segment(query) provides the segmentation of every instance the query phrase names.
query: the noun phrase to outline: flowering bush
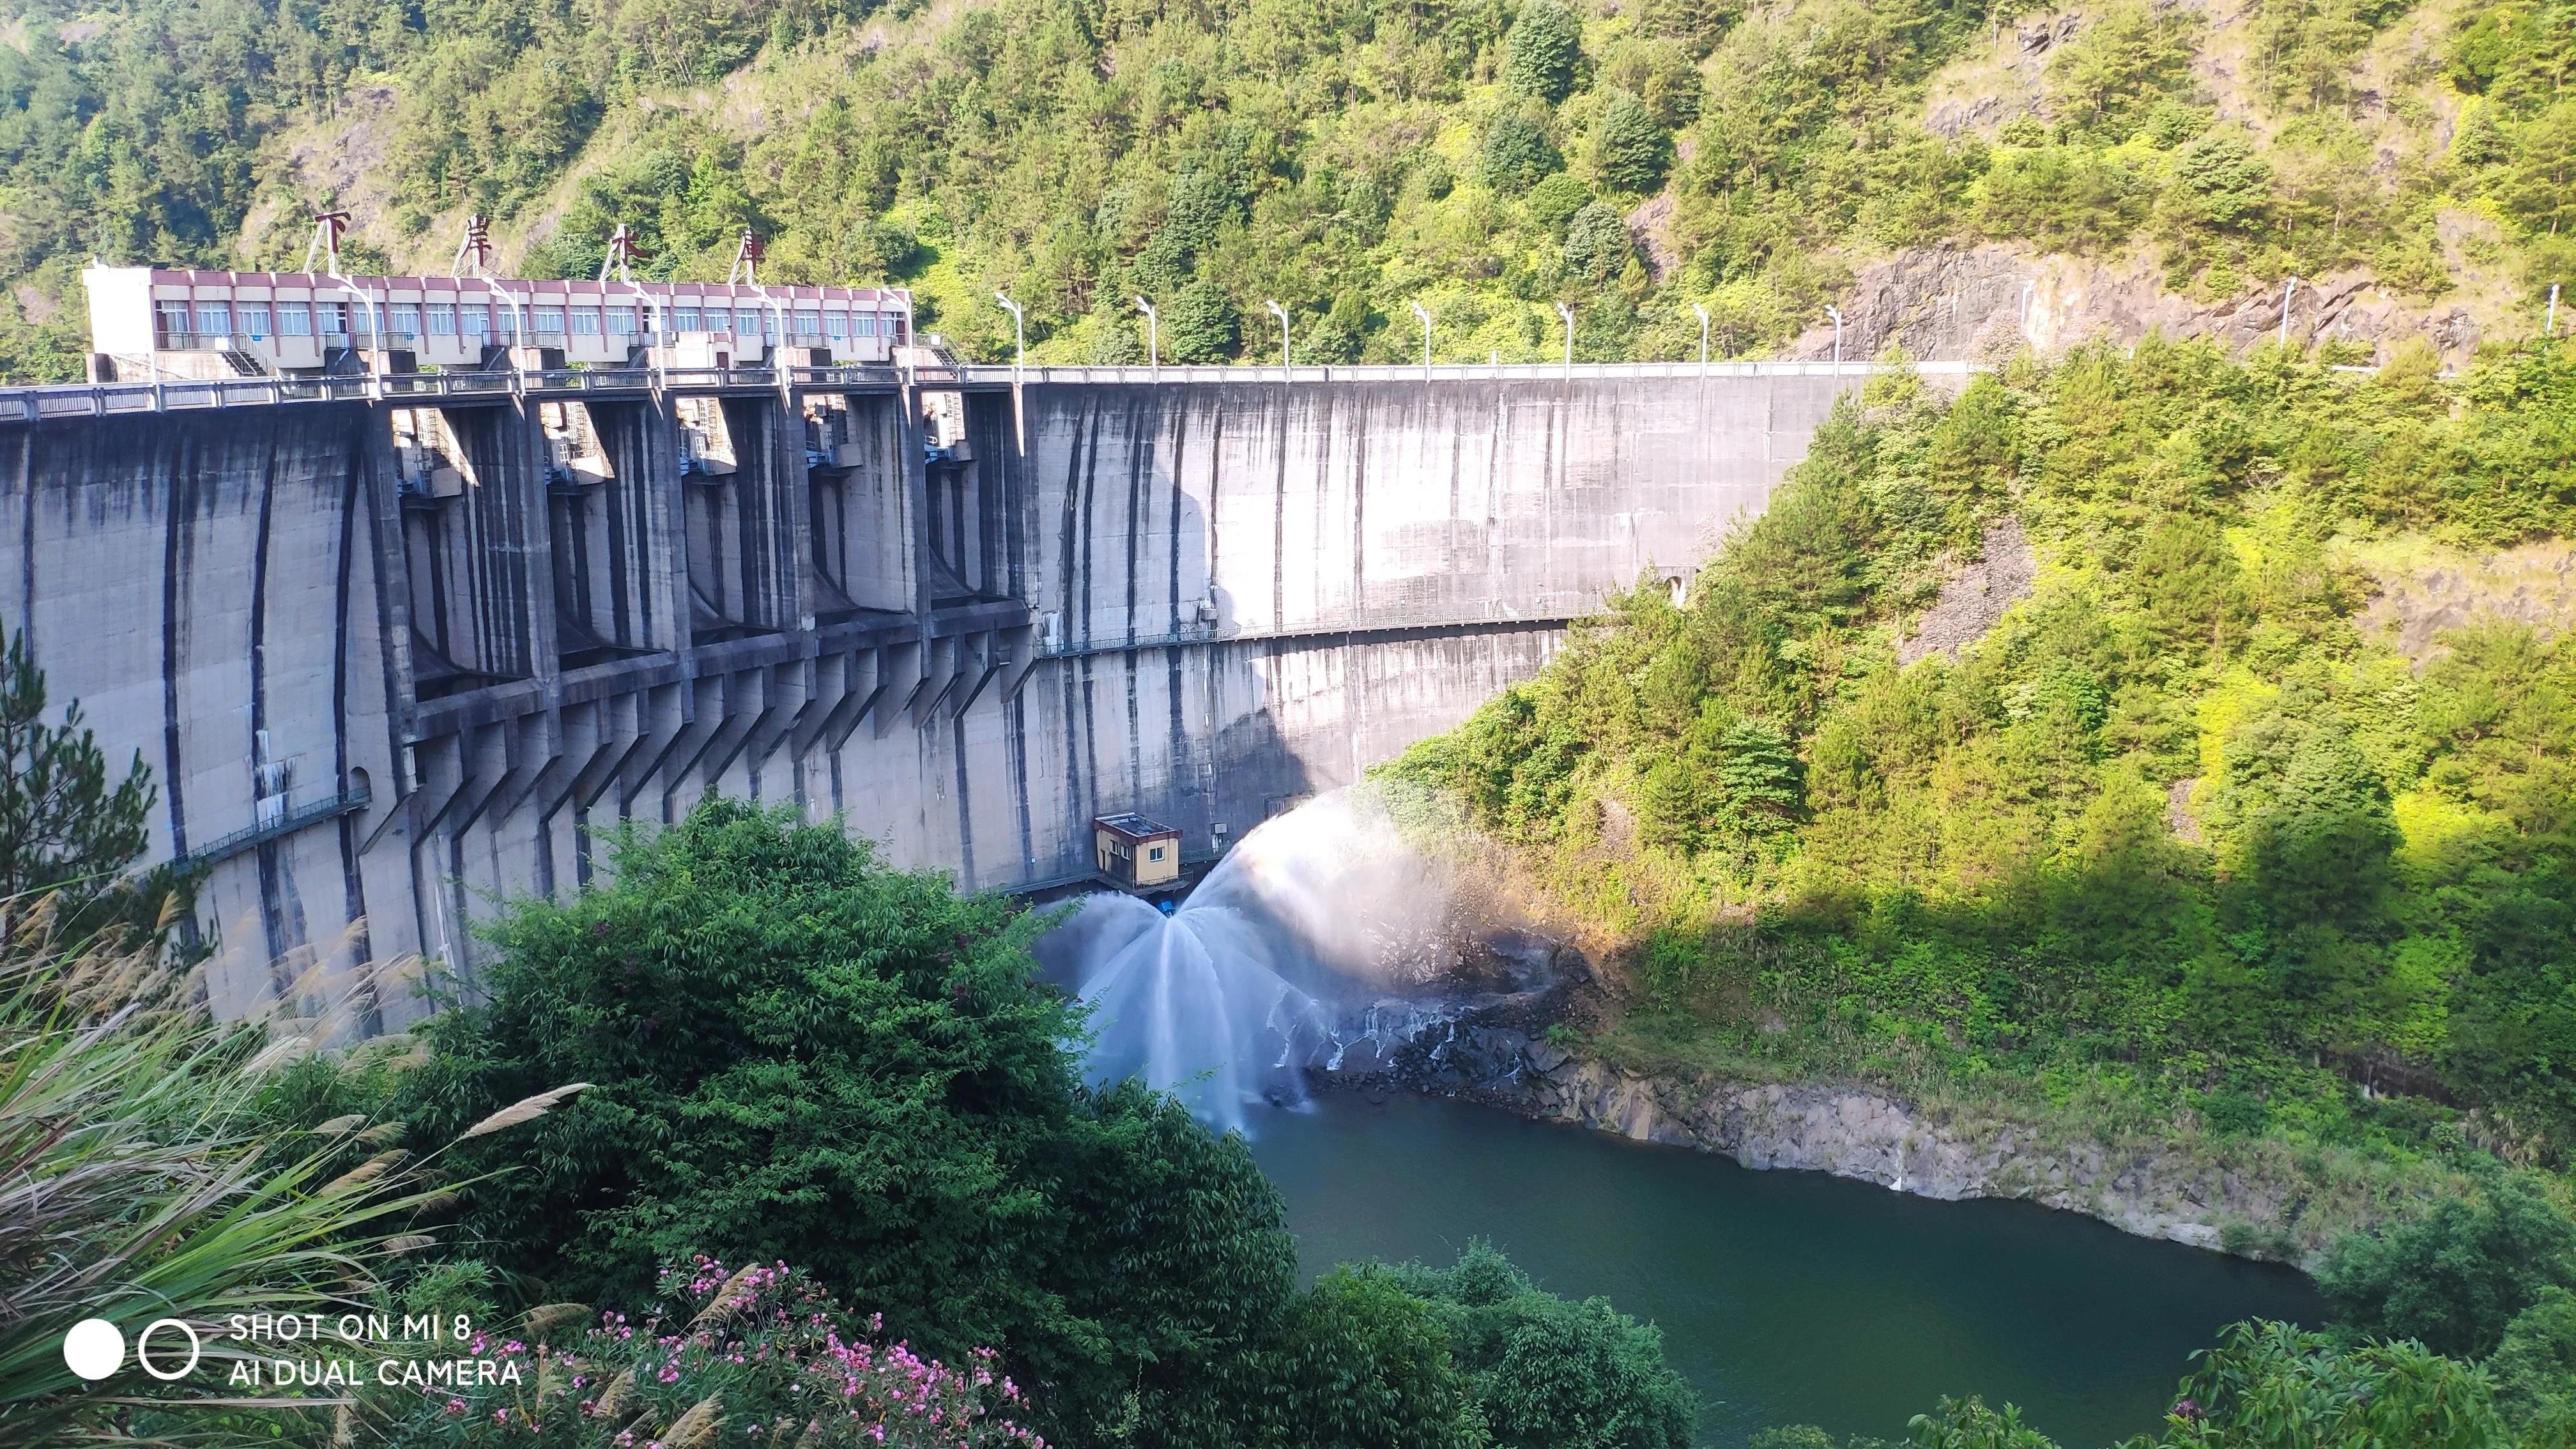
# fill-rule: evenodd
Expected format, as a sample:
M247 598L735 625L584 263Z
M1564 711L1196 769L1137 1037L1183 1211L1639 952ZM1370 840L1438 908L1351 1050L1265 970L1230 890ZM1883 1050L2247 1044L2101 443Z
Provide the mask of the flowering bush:
M915 1355L904 1343L881 1344L878 1317L854 1334L840 1307L804 1274L781 1264L729 1271L703 1255L660 1276L660 1306L640 1321L607 1311L579 1337L552 1342L474 1340L469 1352L517 1366L516 1383L406 1391L364 1405L390 1444L401 1446L563 1445L586 1449L697 1449L746 1444L794 1449L1045 1449L1045 1441L1009 1417L1026 1412L1023 1392L995 1367L993 1350L978 1349L959 1367ZM543 1310L531 1319L530 1336L542 1336Z

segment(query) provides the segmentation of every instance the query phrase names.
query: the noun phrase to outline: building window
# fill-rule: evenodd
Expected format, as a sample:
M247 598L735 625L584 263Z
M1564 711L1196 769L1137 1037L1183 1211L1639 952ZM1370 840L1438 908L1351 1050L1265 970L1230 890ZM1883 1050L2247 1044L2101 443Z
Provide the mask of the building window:
M814 311L800 311L795 314L794 322L796 334L801 337L817 337L823 335L820 314Z
M312 318L309 303L291 301L279 303L277 309L278 335L294 337L308 336L312 334Z
M1152 862L1158 862L1164 860L1166 848L1158 845L1150 848L1148 858Z
M562 334L564 330L564 307L540 305L534 308L534 330L540 334Z
M346 336L350 330L348 323L349 303L336 301L326 301L314 303L317 325L324 334L336 336Z
M637 314L635 309L630 307L608 309L605 315L606 330L614 335L631 335L637 331Z
M850 335L849 318L847 314L842 312L829 312L824 315L824 324L827 337L834 340L846 339Z
M447 303L426 305L426 319L428 336L454 336L457 330L455 305Z
M683 333L703 331L701 309L694 305L680 305L675 308L674 330Z
M597 336L601 331L601 309L594 307L575 308L572 313L572 328L574 335Z
M762 334L771 342L782 341L778 329L781 323L780 313L772 309L761 309L764 320Z
M237 325L241 333L255 339L265 338L271 335L269 304L265 302L244 302L237 305Z
M481 339L490 332L490 310L487 304L461 304L457 310L461 331L467 337Z
M171 338L186 335L191 331L189 309L185 302L164 301L158 304L159 333L163 344L168 345Z
M417 337L421 330L420 307L415 303L395 303L390 305L390 333L399 337Z
M229 304L225 302L200 300L196 305L195 312L196 325L194 330L201 335L213 336L230 334L231 329Z
M731 329L736 336L745 336L756 335L759 330L756 308L746 307L733 308L733 321Z
M857 335L863 338L873 338L880 335L880 315L873 313L857 314L856 320L858 328Z

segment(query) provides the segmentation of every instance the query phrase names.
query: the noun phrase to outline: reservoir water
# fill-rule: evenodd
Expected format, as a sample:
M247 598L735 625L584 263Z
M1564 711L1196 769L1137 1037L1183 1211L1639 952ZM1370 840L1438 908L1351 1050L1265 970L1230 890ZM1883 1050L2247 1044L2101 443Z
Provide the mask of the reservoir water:
M2156 1428L2192 1353L2225 1324L2254 1315L2316 1323L2322 1307L2308 1279L2294 1271L2128 1235L2083 1216L2010 1201L1935 1202L1815 1173L1749 1171L1723 1159L1436 1099L1327 1092L1301 1110L1255 1113L1253 1153L1282 1191L1308 1277L1355 1258L1446 1262L1472 1237L1490 1238L1545 1287L1570 1297L1607 1296L1624 1312L1660 1325L1669 1359L1703 1397L1701 1441L1730 1449L1765 1427L1802 1422L1901 1442L1907 1419L1947 1393L2021 1404L2026 1421L2070 1449L2092 1449Z

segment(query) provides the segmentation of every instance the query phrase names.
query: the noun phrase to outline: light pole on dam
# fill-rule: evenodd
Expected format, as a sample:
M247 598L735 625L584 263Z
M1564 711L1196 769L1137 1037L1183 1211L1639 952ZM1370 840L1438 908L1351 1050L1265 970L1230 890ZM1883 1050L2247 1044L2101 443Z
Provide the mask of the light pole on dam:
M1090 871L1090 819L1137 809L1177 828L1193 856L1454 722L1548 658L1566 623L1648 572L1679 577L1793 464L1849 377L1813 365L1159 370L958 367L921 354L856 364L798 346L803 300L772 287L780 333L756 366L503 367L330 380L211 378L128 414L124 384L0 396L0 563L56 699L79 699L112 758L139 750L162 792L150 854L207 865L199 925L244 963L211 983L218 1009L242 1010L279 988L271 958L355 973L414 950L474 971L467 920L502 895L571 891L602 866L591 841L612 820L670 821L713 790L839 818L899 862L948 868L968 886L1021 888ZM420 1007L388 987L381 1021L397 1027Z

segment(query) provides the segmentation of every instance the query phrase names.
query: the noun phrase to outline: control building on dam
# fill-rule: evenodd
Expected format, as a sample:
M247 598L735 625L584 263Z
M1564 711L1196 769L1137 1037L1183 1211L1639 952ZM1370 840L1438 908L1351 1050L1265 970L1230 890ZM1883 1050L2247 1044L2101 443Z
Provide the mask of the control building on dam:
M373 987L374 963L416 952L474 971L469 921L506 894L569 892L599 869L592 843L610 821L672 821L708 792L786 803L974 887L1030 888L1091 873L1093 817L1142 810L1203 859L1296 799L1343 784L1539 668L1572 620L1650 571L1677 579L1772 488L1861 368L1813 364L1189 369L956 367L910 333L908 298L827 288L745 309L732 335L678 327L676 293L643 303L614 350L588 359L488 310L474 352L431 364L391 322L407 288L418 318L443 279L336 278L94 269L93 309L126 313L87 386L0 391L0 617L25 629L57 706L77 698L113 762L139 752L158 788L149 856L204 864L197 928L219 938L218 1010L248 1010L316 963L346 975L376 1027L421 1013L411 988ZM373 294L299 370L198 324L236 326L248 291L272 310L294 288ZM822 326L830 308L868 313L876 356Z

